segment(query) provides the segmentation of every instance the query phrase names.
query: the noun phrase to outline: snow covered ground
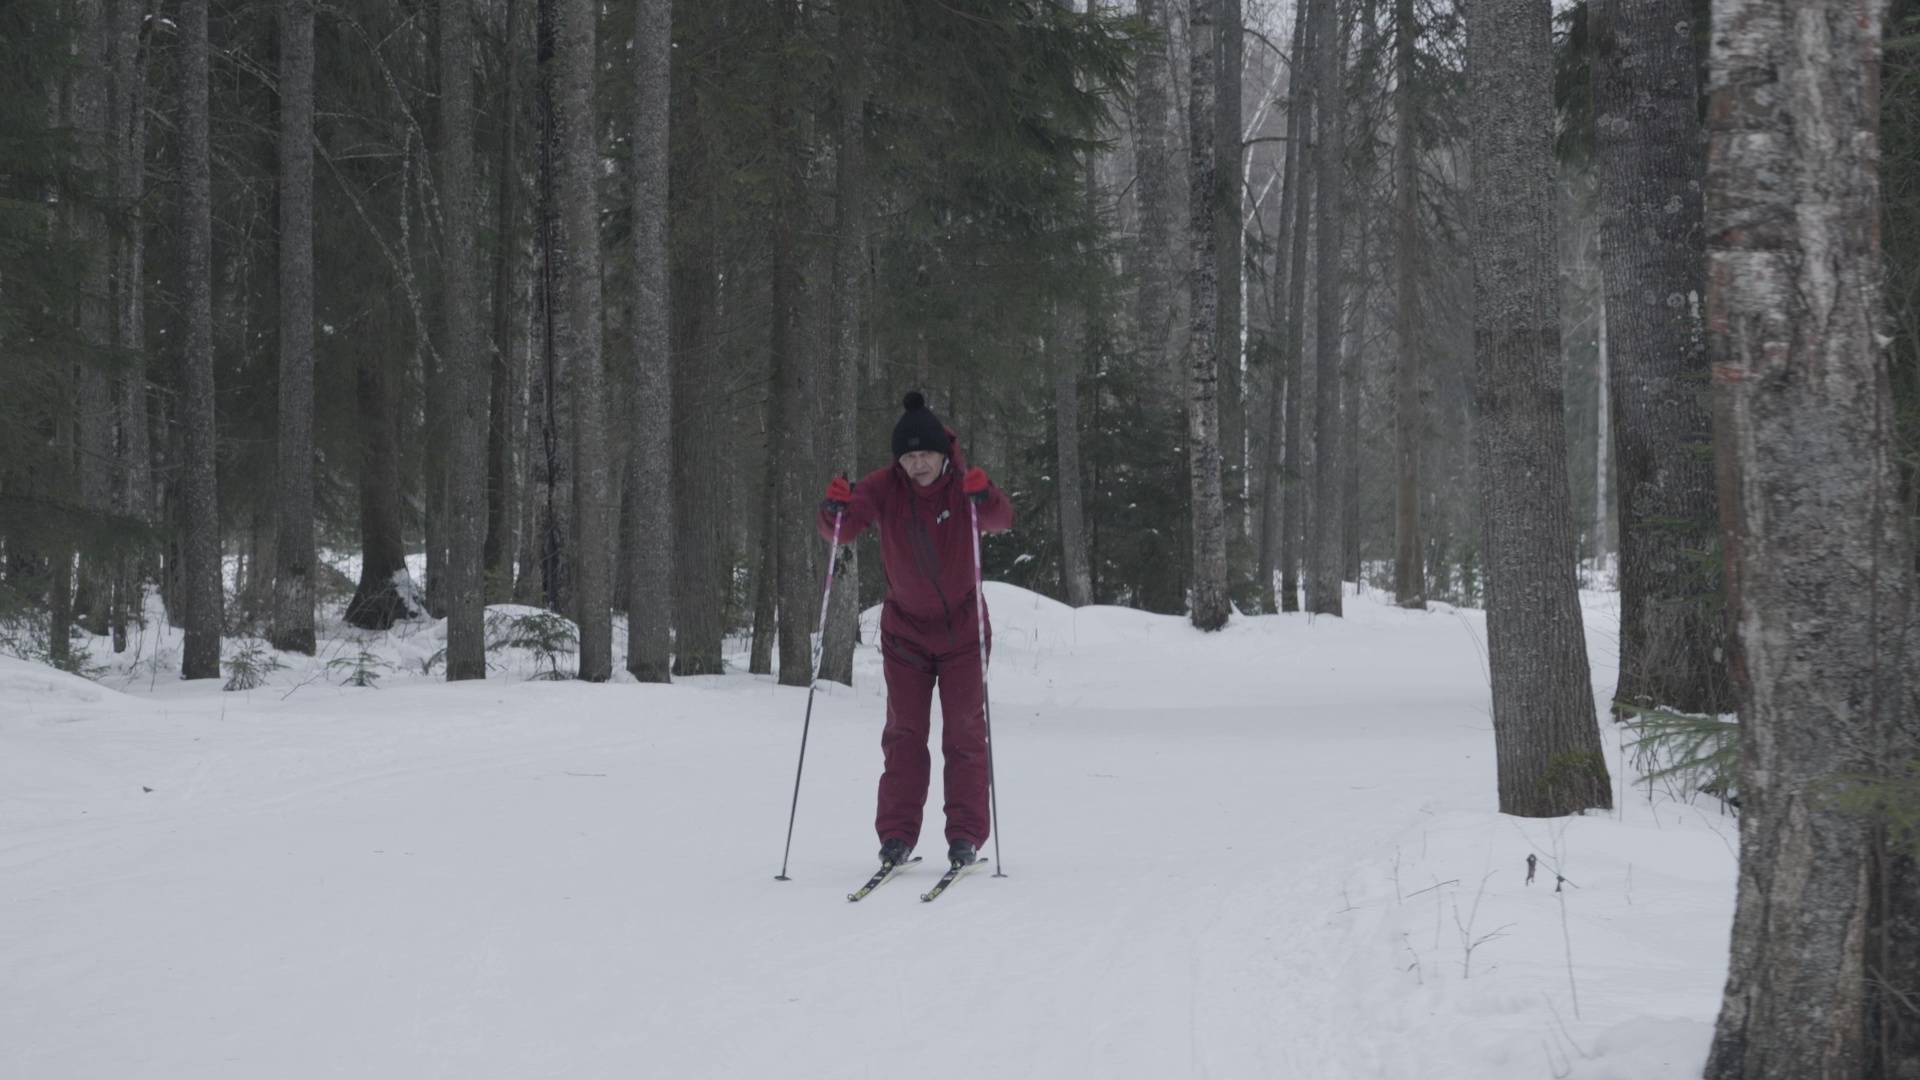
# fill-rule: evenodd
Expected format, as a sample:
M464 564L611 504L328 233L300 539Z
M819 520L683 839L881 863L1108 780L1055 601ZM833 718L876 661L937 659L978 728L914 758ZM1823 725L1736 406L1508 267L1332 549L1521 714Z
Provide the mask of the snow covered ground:
M816 702L788 881L777 883L806 693L741 673L655 686L534 681L532 657L506 650L488 682L447 685L419 673L445 634L431 625L369 640L378 686L342 686L360 644L340 634L247 693L171 678L179 641L150 630L139 663L119 663L95 683L0 658L0 1077L22 1080L170 1078L1029 1077L1681 1080L1699 1075L1719 1002L1735 878L1736 824L1709 801L1623 786L1616 814L1546 822L1497 815L1482 616L1466 611L1402 612L1369 595L1349 598L1347 619L1241 618L1210 636L1176 619L1105 607L1074 611L1016 588L989 586L998 642L991 682L1005 879L978 872L932 905L917 901L942 857L937 776L920 865L855 906L843 899L873 865L872 804L883 701L877 653L861 650L854 688L826 686ZM1611 689L1615 597L1586 595L1597 698ZM1602 723L1617 784L1625 761L1612 723Z

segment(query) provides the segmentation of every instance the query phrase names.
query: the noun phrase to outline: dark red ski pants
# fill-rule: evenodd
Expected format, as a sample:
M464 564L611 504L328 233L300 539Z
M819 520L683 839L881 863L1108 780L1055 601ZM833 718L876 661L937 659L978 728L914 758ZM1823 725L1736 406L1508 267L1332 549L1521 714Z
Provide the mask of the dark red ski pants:
M931 760L929 745L932 697L937 687L941 703L945 834L948 841L963 838L982 848L989 835L989 765L979 642L970 629L966 639L949 650L930 654L898 635L882 634L882 646L887 694L887 718L881 739L885 765L878 789L876 827L879 839L901 838L911 847L918 844L930 782Z

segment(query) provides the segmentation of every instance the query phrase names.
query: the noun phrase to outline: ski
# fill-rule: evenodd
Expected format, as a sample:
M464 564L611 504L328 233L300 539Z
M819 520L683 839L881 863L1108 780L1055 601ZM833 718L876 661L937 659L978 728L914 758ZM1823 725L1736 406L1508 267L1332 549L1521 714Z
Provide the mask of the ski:
M861 887L847 896L848 902L857 902L906 867L921 861L921 856L914 856L903 863L884 863L879 870Z
M977 859L973 862L951 867L935 884L930 890L922 894L920 898L923 902L930 902L936 899L956 881L970 871L986 865L987 859Z

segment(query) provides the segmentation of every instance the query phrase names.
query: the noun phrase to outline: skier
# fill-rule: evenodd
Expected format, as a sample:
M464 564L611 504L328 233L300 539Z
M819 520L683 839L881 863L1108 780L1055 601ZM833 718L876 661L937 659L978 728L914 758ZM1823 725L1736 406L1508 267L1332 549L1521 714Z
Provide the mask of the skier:
M1011 504L980 467L968 468L954 433L928 408L922 393L908 393L892 435L893 463L850 485L844 477L833 477L817 518L821 535L833 543L849 543L870 525L879 525L882 562L887 588L880 625L888 714L881 738L884 766L878 789L876 825L883 868L906 863L919 838L930 779L929 733L932 696L937 685L941 698L945 831L952 866L971 865L989 834L989 773L980 628L976 616L974 550L967 499L976 501L981 533L1006 531L1014 522Z

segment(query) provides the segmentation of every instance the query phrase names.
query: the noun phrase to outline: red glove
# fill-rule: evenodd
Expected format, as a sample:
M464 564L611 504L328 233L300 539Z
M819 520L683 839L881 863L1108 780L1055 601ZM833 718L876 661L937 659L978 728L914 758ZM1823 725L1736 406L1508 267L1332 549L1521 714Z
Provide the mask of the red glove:
M989 484L987 473L979 467L971 467L964 475L962 484L963 490L969 497L978 502L985 500Z
M830 509L838 510L843 509L852 499L852 489L847 480L844 476L836 476L831 481L828 487L825 500Z

